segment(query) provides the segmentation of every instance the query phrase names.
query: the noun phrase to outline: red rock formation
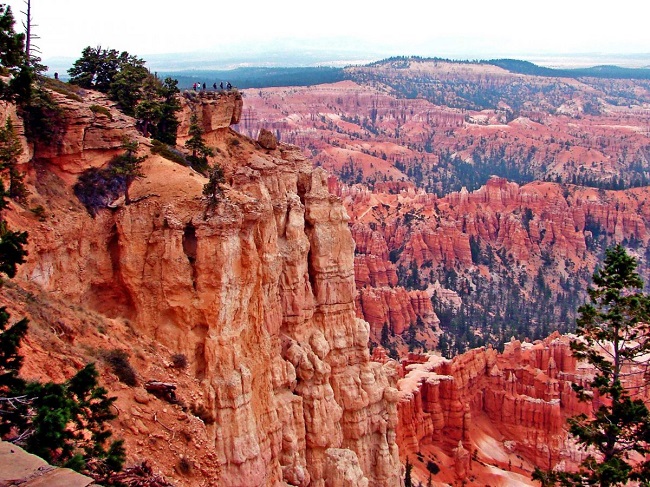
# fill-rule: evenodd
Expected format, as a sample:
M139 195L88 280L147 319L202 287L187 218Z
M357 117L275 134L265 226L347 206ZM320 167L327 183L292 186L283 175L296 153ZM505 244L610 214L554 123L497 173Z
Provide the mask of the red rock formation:
M468 471L467 451L477 451L480 457L490 464L507 455L485 450L479 425L482 417L486 417L494 426L499 435L494 439L504 453L519 455L536 466L548 468L562 461L570 464L575 458L575 451L567 439L566 418L581 413L589 413L592 405L578 402L571 388L571 382L588 380L590 372L588 368L578 368L569 348L567 338L557 335L535 344L513 341L507 345L503 354L498 354L492 349L476 349L450 360L431 355L424 363L421 357L403 363L404 377L399 383L400 393L398 439L403 454L419 451L427 445L436 445L461 462L455 466L457 474L464 478Z
M114 135L96 137L103 142L87 150L85 135L96 122L87 104L99 100L93 93L90 100L64 107L67 124L64 147L52 150L43 161L49 171L34 173L30 185L34 205L48 200L48 221L34 224L29 212L16 208L6 216L14 228L29 228L29 258L15 281L107 319L127 320L136 335L188 357L196 394L194 406L214 420L205 426L204 462L211 462L217 485L348 485L343 466L354 466L356 485L399 486L400 467L396 437L398 395L392 366L369 361L368 324L355 317L354 243L348 228L348 217L339 197L329 194L327 173L313 167L296 148L279 144L276 150L263 150L226 127L236 119L241 99L234 96L188 100L185 106L200 110L207 143L217 148L215 160L223 165L228 180L222 200L212 209L201 198L204 176L150 153L143 165L145 177L134 182L130 191L136 203L100 212L94 220L74 198L70 185L84 168L104 165L118 137L133 127L133 120L124 117L126 129L114 128ZM140 412L134 431L146 431ZM155 453L141 452L156 461ZM189 119L187 107L182 120Z

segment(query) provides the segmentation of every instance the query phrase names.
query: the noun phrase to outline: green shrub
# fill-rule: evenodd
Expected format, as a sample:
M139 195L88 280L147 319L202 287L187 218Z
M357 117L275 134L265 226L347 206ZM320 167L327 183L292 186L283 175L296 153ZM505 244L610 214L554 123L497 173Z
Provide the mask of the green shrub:
M90 168L82 173L73 187L74 193L93 218L101 208L105 208L125 191L126 185L126 178L122 175L117 175L109 168L100 169L98 168Z
M31 212L42 222L46 220L46 214L45 209L42 205L38 205L38 206L31 208L30 209Z
M185 166L189 166L190 164L185 155L180 151L164 143L157 140L152 140L152 145L151 152L154 154L158 154L166 159L177 163Z
M101 114L107 117L112 121L113 117L109 109L106 107L99 105L94 104L89 107L92 112L96 114Z
M129 386L133 387L137 385L138 383L136 372L130 363L128 355L124 350L114 349L113 350L107 351L102 354L102 358L111 368L120 381Z
M188 360L186 355L181 353L177 353L172 356L172 366L177 369L181 369L182 370L187 368L188 364Z

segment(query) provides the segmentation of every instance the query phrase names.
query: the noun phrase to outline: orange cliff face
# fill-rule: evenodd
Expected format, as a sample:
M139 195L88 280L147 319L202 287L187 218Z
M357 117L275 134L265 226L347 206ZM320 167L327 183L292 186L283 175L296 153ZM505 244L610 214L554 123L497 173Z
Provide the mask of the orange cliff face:
M223 197L213 209L202 198L204 176L147 151L148 141L136 136L133 120L118 114L108 100L88 91L82 102L66 101L63 107L67 126L60 146L40 150L39 165L29 170L30 204L46 207L46 219L39 223L27 209L14 205L6 217L13 228L29 229L29 256L14 282L61 310L60 316L86 313L98 327L91 329L77 321L53 326L14 292L3 288L2 300L31 316L38 334L29 334L26 373L43 376L44 364L75 354L77 364L86 361L85 350L119 343L123 347L139 347L134 359L139 364L141 377L165 374L160 351L168 350L188 357L188 373L175 373L184 386L177 391L206 419L203 427L175 406L159 406L151 399L107 379L119 397L117 407L126 412L114 427L128 442L130 460L147 459L182 485L197 485L202 477L210 485L234 486L270 485L349 485L352 471L355 485L400 486L401 469L396 438L398 396L394 366L369 361L369 324L355 316L354 244L348 225L348 216L340 198L329 192L326 172L314 168L297 148L281 144L269 150L227 128L241 114L241 98L235 95L186 101L181 120L187 120L189 106L200 114L207 141L227 174ZM144 176L133 183L129 193L136 203L105 210L92 219L72 194L71 185L85 168L103 166L117 150L124 134L140 140ZM155 442L137 437L147 431L176 451L186 451L197 465L194 480L181 477ZM180 431L192 423L197 451L183 445ZM113 120L88 108L90 104L104 104L113 116ZM70 335L64 349L51 333ZM96 142L88 146L88 134L97 131ZM58 374L71 372L69 362Z
M411 356L409 361L403 361L403 377L399 382L400 393L398 439L402 454L415 458L416 452L435 459L461 477L445 479L437 476L435 480L488 482L492 485L534 484L528 479L534 467L551 468L561 462L567 469L581 460L580 453L568 438L566 421L568 417L592 411L592 404L579 402L570 387L573 382L588 384L593 374L591 367L577 363L570 350L568 337L557 334L534 344L512 340L501 354L490 348L475 349L449 360L436 356ZM457 458L459 444L471 454L471 462L464 456ZM489 466L496 466L501 472Z

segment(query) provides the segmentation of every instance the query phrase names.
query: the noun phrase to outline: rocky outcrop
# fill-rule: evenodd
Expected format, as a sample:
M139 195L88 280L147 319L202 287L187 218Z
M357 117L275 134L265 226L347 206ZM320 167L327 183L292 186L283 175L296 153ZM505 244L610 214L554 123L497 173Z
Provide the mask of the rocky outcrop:
M83 135L93 120L83 109L75 120L70 109L65 153L52 153L45 163L56 166L62 179L48 172L34 174L34 198L44 198L38 191L47 181L51 198L65 196L52 202L50 220L30 228L29 261L21 267L18 280L103 316L127 320L135 332L188 357L189 369L201 392L193 406L206 418L205 458L217 465L218 486L324 485L400 486L400 463L396 440L397 408L396 373L392 365L371 362L368 349L369 325L355 316L354 244L348 226L348 217L339 197L329 194L327 173L313 168L297 148L283 145L260 152L255 143L226 128L241 112L240 99L230 94L184 102L201 112L208 143L218 149L214 160L223 166L228 183L218 204L209 208L200 196L205 179L190 169L150 154L142 166L145 177L132 183L131 197L148 196L137 203L100 212L93 220L71 195L70 182L82 168L103 164L104 154L97 160L86 152ZM14 227L25 229L27 214L17 212L9 216Z
M380 336L383 326L386 325L391 333L401 334L412 325L422 328L435 328L439 321L433 310L430 297L427 291L407 291L402 287L390 288L386 287L380 288L367 287L359 290L357 301L357 311L358 315L369 322L374 336Z
M371 335L375 342L379 342L383 327L387 326L391 333L400 335L412 325L424 331L435 330L439 321L433 309L429 292L416 290L408 291L403 287L398 285L397 269L394 263L390 261L390 255L387 244L380 231L374 230L369 226L357 223L351 226L352 235L356 245L355 249L354 272L357 289L356 304L357 315L370 323Z
M67 468L57 468L49 465L42 459L25 451L21 448L8 442L0 441L0 485L5 486L19 485L26 487L48 486L53 487L96 487L92 479Z
M257 139L259 144L264 148L270 150L276 150L278 142L276 138L271 131L265 129L261 129Z
M587 383L591 373L589 368L578 367L569 347L569 339L556 334L542 342L531 344L512 340L501 355L491 348L474 349L449 361L436 356L410 356L408 362L403 362L404 376L399 383L400 391L398 441L404 450L418 452L424 445L438 444L455 460L455 471L462 479L467 476L470 452L481 450L480 418L485 417L498 428L499 436L495 439L508 453L515 454L543 468L549 468L561 461L568 462L575 460L574 448L567 439L566 418L581 413L589 413L592 404L579 402L571 388L571 382Z
M197 93L193 92L185 92L181 98L181 103L182 109L179 113L179 122L178 133L181 140L188 135L191 115L193 113L197 115L201 127L205 133L208 133L220 129L228 128L230 125L239 123L243 107L243 100L241 94L237 91L222 91L218 92L206 91L201 91Z
M567 258L578 264L583 263L595 238L605 235L619 241L626 239L644 242L648 239L647 221L649 216L646 203L648 196L640 188L622 192L573 187L566 190L557 184L536 182L521 186L501 178L493 177L481 188L471 193L464 190L439 199L432 195L368 195L351 189L342 191L348 209L355 220L371 212L376 216L367 223L354 225L353 235L363 250L371 240L373 255L382 256L398 250L400 262L416 261L419 266L428 262L435 266L468 268L479 263L472 255L470 241L471 237L486 242L496 249L507 249L515 262L522 262L533 268L539 266L541 252L551 250L559 258ZM383 206L390 208L384 212L377 211ZM361 283L366 283L362 272ZM381 227L374 223L381 220Z

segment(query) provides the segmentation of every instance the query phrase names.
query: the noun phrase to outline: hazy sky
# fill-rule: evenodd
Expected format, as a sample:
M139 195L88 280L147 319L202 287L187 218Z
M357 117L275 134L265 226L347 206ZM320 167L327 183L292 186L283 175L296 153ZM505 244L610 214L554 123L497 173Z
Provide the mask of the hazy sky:
M272 46L279 41L291 42L299 49L303 39L317 40L325 39L339 47L377 47L379 51L390 47L390 54L434 56L475 55L479 57L526 53L650 53L650 2L646 0L495 0L393 1L339 0L314 1L302 0L229 1L201 0L32 0L32 14L43 59L61 56L77 58L84 47L100 45L130 52L146 59L148 54L222 51L253 43L256 49ZM20 12L27 7L23 0L0 1L11 5L16 17L22 19ZM340 44L330 39L345 38Z

